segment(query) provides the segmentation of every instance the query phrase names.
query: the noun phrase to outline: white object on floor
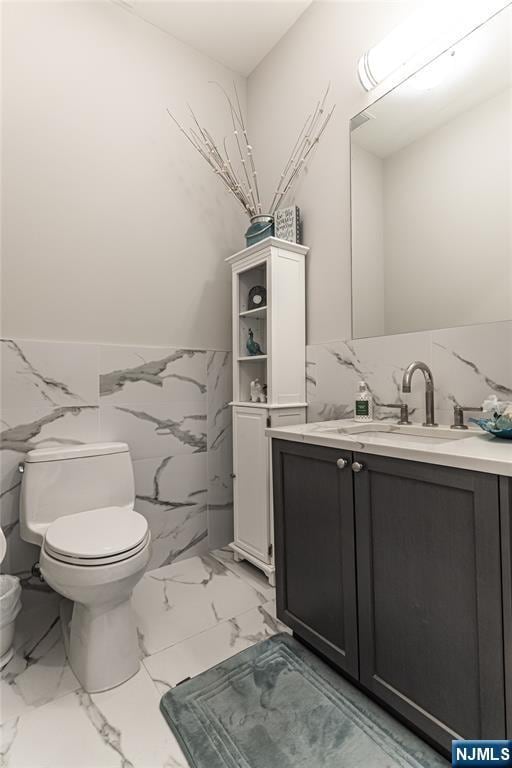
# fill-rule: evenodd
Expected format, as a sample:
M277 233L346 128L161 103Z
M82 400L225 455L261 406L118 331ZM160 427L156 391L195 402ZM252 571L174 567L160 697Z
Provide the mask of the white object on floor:
M18 577L7 575L1 575L0 578L0 670L12 659L14 652L13 645L15 625L15 620L21 608L21 586ZM7 545L5 537L3 532L0 528L0 564L5 557Z
M125 443L102 443L61 448L39 449L27 453L24 465L20 506L20 527L22 538L41 547L40 561L41 573L52 588L74 603L71 622L62 620L65 646L71 668L86 692L98 692L117 686L136 674L140 666L136 624L131 605L131 592L143 575L150 557L150 535L146 519L133 510L134 496L133 470L128 447Z

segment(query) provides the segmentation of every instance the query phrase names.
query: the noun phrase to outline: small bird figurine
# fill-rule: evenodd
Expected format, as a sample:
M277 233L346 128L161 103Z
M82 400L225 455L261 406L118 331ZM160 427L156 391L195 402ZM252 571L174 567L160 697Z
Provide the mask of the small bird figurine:
M259 344L253 339L254 335L252 329L249 328L249 337L246 343L246 347L249 355L251 356L262 355L263 353Z

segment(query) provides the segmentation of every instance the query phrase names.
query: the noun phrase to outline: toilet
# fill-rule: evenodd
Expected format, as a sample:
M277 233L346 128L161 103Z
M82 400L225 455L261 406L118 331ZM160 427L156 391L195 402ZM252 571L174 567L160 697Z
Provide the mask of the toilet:
M131 605L131 592L143 575L150 557L150 533L146 519L132 508L135 500L133 469L128 446L123 443L96 443L28 451L20 469L22 476L20 504L20 532L23 539L40 547L40 571L46 582L67 600L62 602L61 615L66 651L71 668L86 692L97 692L113 688L133 676L139 670L140 656L135 619Z

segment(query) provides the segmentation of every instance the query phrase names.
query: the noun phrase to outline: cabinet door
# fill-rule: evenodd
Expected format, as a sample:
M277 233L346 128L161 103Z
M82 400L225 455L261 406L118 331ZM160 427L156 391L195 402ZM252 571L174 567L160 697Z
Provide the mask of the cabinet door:
M269 479L269 441L265 434L267 413L266 409L246 408L234 408L233 419L234 463L234 533L235 543L249 553L265 563L270 562L270 521L269 504L270 500Z
M500 491L501 544L502 560L502 584L503 608L504 651L506 714L507 718L506 727L506 738L512 739L512 477L507 477L499 477Z
M501 594L498 480L492 475L360 454L355 458L365 466L355 477L356 531L358 570L360 678L362 684L445 748L450 749L452 738L493 739L505 738L504 715L503 642Z
M300 637L340 667L356 677L358 669L353 490L350 453L336 450L290 442L273 440L273 467L277 600L277 616ZM341 470L336 463L343 458L348 464Z

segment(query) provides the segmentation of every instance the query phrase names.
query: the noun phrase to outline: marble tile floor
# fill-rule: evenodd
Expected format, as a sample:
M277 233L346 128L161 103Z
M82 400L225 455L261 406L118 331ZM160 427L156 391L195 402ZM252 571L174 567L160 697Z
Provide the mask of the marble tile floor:
M0 767L9 768L186 768L187 764L177 743L159 711L159 698L168 689L188 677L194 676L234 654L284 629L275 618L274 592L263 575L247 563L235 563L229 550L220 550L207 556L190 558L146 573L134 593L133 601L138 621L142 663L139 673L123 685L103 693L89 695L83 691L66 661L58 616L59 597L54 593L35 588L23 590L24 607L18 618L14 659L1 671L0 690L1 736L0 745Z

